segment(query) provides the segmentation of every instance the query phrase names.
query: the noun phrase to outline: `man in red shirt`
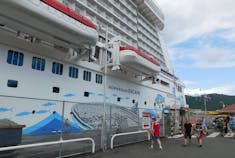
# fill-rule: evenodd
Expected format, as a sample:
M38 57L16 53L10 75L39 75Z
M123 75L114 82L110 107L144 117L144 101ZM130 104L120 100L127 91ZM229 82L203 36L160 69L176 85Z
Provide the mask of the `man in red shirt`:
M162 147L160 139L160 125L156 120L156 118L152 118L152 124L151 139L151 148L153 148L154 141L158 140L157 141L160 149L162 150Z

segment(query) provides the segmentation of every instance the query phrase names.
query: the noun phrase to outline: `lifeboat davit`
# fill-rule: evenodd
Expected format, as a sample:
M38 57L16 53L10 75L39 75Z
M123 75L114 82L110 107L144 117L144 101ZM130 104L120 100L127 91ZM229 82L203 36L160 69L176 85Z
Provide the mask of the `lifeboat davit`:
M147 75L151 75L159 73L161 69L160 66L160 62L151 56L147 54L142 52L136 48L132 46L122 46L124 47L120 47L120 64L135 70L142 73L143 74Z
M98 33L94 24L89 20L75 11L66 6L62 3L56 0L0 0L0 24L5 25L9 27L23 32L44 40L60 45L65 46L71 46L75 47L88 45L89 46L94 46L98 39Z

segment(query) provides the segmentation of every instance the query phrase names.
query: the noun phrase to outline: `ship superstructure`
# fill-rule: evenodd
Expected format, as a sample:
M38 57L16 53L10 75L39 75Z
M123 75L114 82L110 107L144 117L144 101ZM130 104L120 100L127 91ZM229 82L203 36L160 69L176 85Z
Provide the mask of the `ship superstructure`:
M0 5L0 74L0 121L7 120L25 126L22 130L22 143L25 139L29 142L45 141L57 139L54 135L61 132L72 134L77 137L81 137L89 131L102 146L108 141L110 135L114 133L137 130L141 128L143 113L148 113L162 120L165 113L169 113L169 109L174 109L171 120L175 118L174 122L178 125L180 121L180 109L186 106L183 90L184 86L173 73L168 56L163 48L163 42L160 32L164 27L164 16L155 1L148 0L48 0L1 0Z

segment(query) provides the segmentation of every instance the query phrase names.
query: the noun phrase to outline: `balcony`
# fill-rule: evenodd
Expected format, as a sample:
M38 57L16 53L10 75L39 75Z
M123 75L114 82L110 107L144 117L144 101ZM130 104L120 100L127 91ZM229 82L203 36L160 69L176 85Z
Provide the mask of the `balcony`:
M138 5L138 9L141 14L145 17L146 17L146 19L155 25L161 30L164 28L164 16L162 12L155 2L152 1L154 0L136 0L136 4Z

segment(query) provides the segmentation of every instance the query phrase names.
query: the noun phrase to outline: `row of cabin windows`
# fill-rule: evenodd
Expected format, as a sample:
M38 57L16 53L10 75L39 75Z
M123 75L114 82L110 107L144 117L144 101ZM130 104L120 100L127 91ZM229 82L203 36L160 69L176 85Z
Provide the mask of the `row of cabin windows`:
M18 81L16 80L8 80L8 84L7 82L8 87L17 88L18 86ZM53 93L60 93L60 88L58 87L53 87L52 90ZM89 92L84 92L84 96L87 97L89 97ZM121 98L119 97L117 97L117 101L120 102L121 100ZM132 103L135 103L135 101L133 98ZM145 100L144 105L147 105L147 103Z
M10 64L18 66L23 66L24 56L24 54L20 52L11 50L8 50L7 63ZM45 69L46 60L44 58L34 57L32 59L32 69L42 71L46 70ZM52 65L52 73L55 74L59 75L63 75L63 64L57 62L53 62ZM71 66L69 68L69 77L72 78L78 78L78 68ZM91 72L87 71L84 71L83 74L83 80L87 81L91 81ZM101 84L102 84L102 75L98 74L96 74L96 83Z

